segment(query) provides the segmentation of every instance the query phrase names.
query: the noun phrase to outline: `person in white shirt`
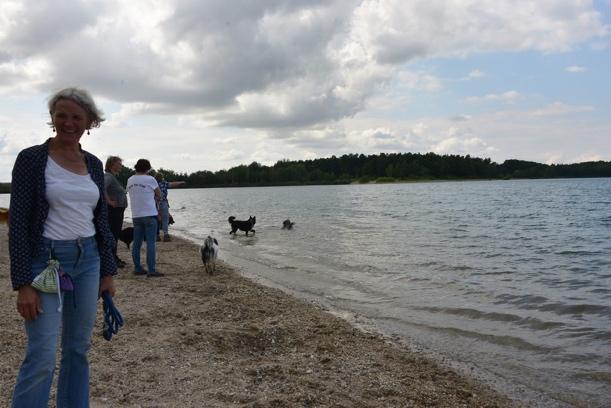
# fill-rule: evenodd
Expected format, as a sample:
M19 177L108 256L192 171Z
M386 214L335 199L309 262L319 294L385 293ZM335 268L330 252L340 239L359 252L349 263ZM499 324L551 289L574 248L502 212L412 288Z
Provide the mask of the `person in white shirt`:
M134 231L134 240L132 246L132 255L134 266L134 274L139 275L147 274L147 277L159 277L165 275L156 270L156 253L157 217L158 217L157 202L160 198L160 190L157 181L147 173L151 170L151 165L149 161L145 159L139 159L135 166L136 174L130 177L127 182L127 190L129 195ZM140 257L140 250L144 239L147 243L146 248L146 259L148 271L142 268Z
M12 398L12 407L47 407L56 369L56 351L61 343L61 355L55 395L57 407L89 407L89 396L90 369L87 355L92 343L91 338L96 320L98 298L105 292L113 296L115 292L114 277L117 272L113 251L115 240L108 225L107 206L104 194L104 179L102 162L95 156L81 148L80 142L83 135L100 126L104 118L88 91L70 86L57 92L49 100L48 105L53 136L41 145L31 146L21 151L16 159L12 174L10 205L9 246L12 287L17 291L17 311L23 317L27 342L24 359L18 374ZM55 294L37 289L36 278L58 262L61 268L55 270L55 278L60 280Z

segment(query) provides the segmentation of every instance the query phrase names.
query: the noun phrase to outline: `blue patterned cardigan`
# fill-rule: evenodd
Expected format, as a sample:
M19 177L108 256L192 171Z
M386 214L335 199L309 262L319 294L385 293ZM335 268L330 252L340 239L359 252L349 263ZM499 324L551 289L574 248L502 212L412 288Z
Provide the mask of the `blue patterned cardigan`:
M17 157L12 173L10 206L9 243L12 287L16 290L23 286L31 283L34 277L31 268L33 258L38 256L45 222L49 211L49 204L46 199L45 169L47 165L49 138L45 143L27 148L21 151ZM94 211L94 223L100 259L100 276L116 275L117 269L113 253L115 241L110 231L107 214L107 207L104 195L104 176L102 162L89 152L81 150L84 154L88 171L92 179L100 191L100 197Z

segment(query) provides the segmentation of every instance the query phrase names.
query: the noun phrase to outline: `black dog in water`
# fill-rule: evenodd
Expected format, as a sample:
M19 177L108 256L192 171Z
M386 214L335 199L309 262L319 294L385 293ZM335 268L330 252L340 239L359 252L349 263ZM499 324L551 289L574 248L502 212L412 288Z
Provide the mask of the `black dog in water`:
M287 219L283 221L283 224L282 229L288 229L288 230L292 229L295 224L295 223L290 221L290 219Z
M231 225L232 231L231 229L230 233L235 235L237 230L245 231L247 237L249 232L255 233L255 229L252 229L256 222L256 217L251 216L248 220L244 221L235 219L235 216L229 216L228 221Z

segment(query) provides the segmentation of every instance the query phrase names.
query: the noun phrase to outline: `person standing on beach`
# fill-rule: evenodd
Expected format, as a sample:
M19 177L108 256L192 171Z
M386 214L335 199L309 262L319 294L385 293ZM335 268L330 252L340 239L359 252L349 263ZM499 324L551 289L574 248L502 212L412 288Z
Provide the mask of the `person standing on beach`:
M127 186L131 207L132 217L134 232L134 240L132 246L132 256L134 264L134 274L139 275L145 274L149 277L159 277L165 275L156 270L156 248L157 220L158 212L156 203L160 198L160 190L157 181L147 173L151 170L151 165L149 161L145 159L139 159L135 166L136 174L132 176L128 179ZM146 248L146 259L148 270L143 270L140 259L140 250L144 239L147 243Z
M161 194L160 199L158 203L159 209L159 213L161 220L161 228L164 234L163 241L168 242L172 240L168 232L169 220L169 210L168 193L168 189L180 186L187 183L184 181L175 181L169 182L165 180L164 176L161 172L157 172L155 176L159 186Z
M110 228L116 242L118 243L123 224L125 210L127 207L127 200L126 191L116 177L120 172L123 166L121 157L115 156L109 156L106 162L105 168L104 180L106 199L108 206L108 213ZM114 252L115 260L119 268L125 267L126 263L117 256L117 247L115 244Z
M10 205L9 246L12 288L17 291L17 310L24 319L27 342L25 357L18 374L12 400L13 408L47 407L56 361L56 350L61 327L61 355L56 397L56 407L89 407L89 365L87 357L96 316L98 296L105 291L114 297L115 291L113 277L117 272L113 250L115 242L109 227L104 190L104 176L102 162L89 152L82 150L79 142L85 131L99 126L104 119L100 111L87 91L77 88L66 88L52 95L48 103L52 129L55 135L42 144L26 148L18 154L12 173ZM73 289L57 293L40 292L32 286L34 280L49 264L50 258L56 259L66 275L71 278Z

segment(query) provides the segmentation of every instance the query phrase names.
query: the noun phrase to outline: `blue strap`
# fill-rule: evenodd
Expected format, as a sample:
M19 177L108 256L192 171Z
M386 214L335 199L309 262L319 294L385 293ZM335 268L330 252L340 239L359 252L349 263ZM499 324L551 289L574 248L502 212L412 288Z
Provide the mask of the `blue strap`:
M102 293L103 303L104 319L104 323L103 336L105 340L110 341L113 334L117 334L118 330L123 326L123 319L120 313L113 303L112 298L107 290Z

